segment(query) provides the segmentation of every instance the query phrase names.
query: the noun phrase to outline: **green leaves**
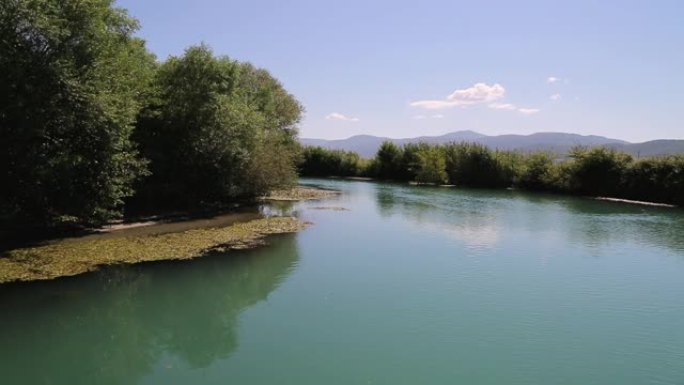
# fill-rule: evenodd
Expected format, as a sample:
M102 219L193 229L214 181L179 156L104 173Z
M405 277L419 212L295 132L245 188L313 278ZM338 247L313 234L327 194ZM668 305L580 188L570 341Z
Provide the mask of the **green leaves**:
M142 41L131 37L138 24L123 11L112 7L112 2L105 0L75 1L75 0L4 1L0 6L0 109L0 184L7 186L0 194L0 213L27 222L49 223L60 217L75 217L84 222L99 223L119 214L123 199L132 193L131 183L144 172L144 163L137 156L130 134L154 68L154 57L147 52Z
M141 144L143 152L151 162L152 176L142 187L142 194L149 197L158 196L168 205L195 205L201 202L222 203L237 199L250 198L265 193L271 189L291 184L296 178L295 165L295 124L299 121L302 110L298 102L283 89L281 85L264 70L223 57L216 57L205 44L187 49L183 57L172 57L160 66L154 81L155 99L141 114L135 136Z
M203 202L225 202L232 199L253 197L274 188L291 184L296 177L296 125L301 117L302 107L267 71L223 57L216 57L205 44L189 48L182 57L173 57L159 65L140 39L133 36L140 24L110 0L8 0L0 3L0 177L0 219L46 224L56 223L61 218L75 218L82 223L98 224L120 215L125 201L193 205ZM134 186L141 177L148 177L137 187L143 190L133 201Z

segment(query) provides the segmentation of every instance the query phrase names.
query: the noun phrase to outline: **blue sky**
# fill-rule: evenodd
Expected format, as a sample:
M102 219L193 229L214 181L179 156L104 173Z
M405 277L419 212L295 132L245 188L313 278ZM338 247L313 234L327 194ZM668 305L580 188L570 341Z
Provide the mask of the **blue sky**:
M543 131L558 131L600 135L635 141L684 137L684 1L485 1L384 1L262 0L240 1L210 0L120 0L116 1L143 24L139 34L159 58L182 54L186 47L205 41L216 53L269 69L307 109L300 131L301 137L344 138L358 134L403 137L440 134L458 130L472 130L491 135L509 133L526 134Z

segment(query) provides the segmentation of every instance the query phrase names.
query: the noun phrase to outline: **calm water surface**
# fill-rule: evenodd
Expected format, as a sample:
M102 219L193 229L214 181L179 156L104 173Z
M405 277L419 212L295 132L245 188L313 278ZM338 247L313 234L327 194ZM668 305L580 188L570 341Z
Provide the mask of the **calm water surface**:
M48 282L0 286L0 384L444 384L582 384L684 384L684 211L517 192L424 188L362 182L304 180L308 183L344 190L340 198L273 208L293 211L316 225L298 234L271 238L270 247L182 262L145 264Z

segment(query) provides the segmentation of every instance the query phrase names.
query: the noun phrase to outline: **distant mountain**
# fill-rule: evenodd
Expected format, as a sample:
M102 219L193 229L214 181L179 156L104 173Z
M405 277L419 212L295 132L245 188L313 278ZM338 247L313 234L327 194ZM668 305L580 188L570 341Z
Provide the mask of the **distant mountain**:
M615 148L625 151L635 156L641 157L650 156L659 156L675 154L684 154L684 140L666 140L656 140L639 143L629 143L622 146L615 146Z
M530 151L549 151L560 154L566 154L573 146L605 146L625 151L636 156L656 156L680 153L684 153L684 140L657 140L640 143L631 143L626 141L591 135L587 136L567 133L537 133L529 135L508 135L488 136L472 131L458 131L439 136L425 136L413 138L396 139L366 135L353 136L347 139L332 140L301 138L300 142L305 145L358 152L363 157L370 158L376 153L382 142L389 140L399 145L422 142L436 144L465 141L479 143L494 149Z

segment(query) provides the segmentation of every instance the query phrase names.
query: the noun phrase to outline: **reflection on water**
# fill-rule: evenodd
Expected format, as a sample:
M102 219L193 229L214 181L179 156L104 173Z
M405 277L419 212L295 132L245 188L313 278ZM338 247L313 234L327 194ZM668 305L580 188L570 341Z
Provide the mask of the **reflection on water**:
M494 247L500 242L502 234L523 227L543 234L549 230L564 232L576 243L598 248L624 238L637 242L670 249L676 252L684 252L684 217L680 209L652 207L548 194L538 194L515 191L465 189L420 188L386 184L375 186L376 203L380 214L385 217L400 215L417 224L416 231L431 232L441 232L469 246L480 248Z
M206 367L216 360L228 357L238 344L237 323L241 312L267 297L287 276L297 263L298 253L294 236L288 235L272 238L272 247L242 252L231 252L188 262L161 263L108 269L99 273L47 282L0 286L0 375L15 384L129 384L156 369L174 370L163 363L174 356L190 368Z
M411 187L394 184L312 180L316 184L345 191L341 196L318 202L285 203L262 207L260 215L277 215L294 212L314 225L299 233L271 239L271 247L178 263L158 263L115 269L52 282L0 286L0 368L3 384L329 384L467 384L471 385L684 384L684 336L681 325L684 314L684 212L562 196L503 191ZM350 211L319 210L323 207L346 207Z

